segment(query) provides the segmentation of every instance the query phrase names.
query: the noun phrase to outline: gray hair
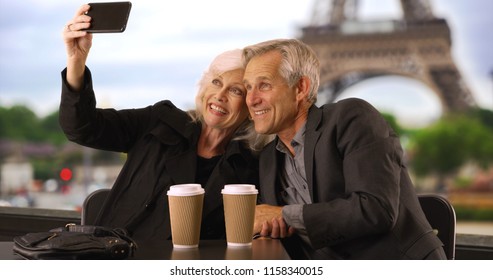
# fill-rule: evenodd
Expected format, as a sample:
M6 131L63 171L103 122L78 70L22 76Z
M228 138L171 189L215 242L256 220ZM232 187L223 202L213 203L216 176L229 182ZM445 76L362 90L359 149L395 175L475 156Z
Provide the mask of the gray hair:
M320 79L320 63L314 51L309 46L297 39L277 39L263 42L246 47L243 51L243 63L245 67L252 58L266 53L272 51L278 51L282 56L282 60L279 73L287 82L289 87L293 87L299 81L301 77L305 76L310 79L310 91L308 97L308 101L312 104L316 102Z
M194 122L203 123L204 119L202 110L203 100L207 87L213 79L223 74L223 73L239 69L245 70L245 66L242 62L242 49L234 49L221 53L215 58L204 72L198 83L198 91L195 100L195 110L191 110L187 112ZM233 136L232 140L241 141L249 148L253 151L256 152L260 151L265 145L273 139L273 136L263 135L257 134L255 131L253 121L247 118L239 127Z

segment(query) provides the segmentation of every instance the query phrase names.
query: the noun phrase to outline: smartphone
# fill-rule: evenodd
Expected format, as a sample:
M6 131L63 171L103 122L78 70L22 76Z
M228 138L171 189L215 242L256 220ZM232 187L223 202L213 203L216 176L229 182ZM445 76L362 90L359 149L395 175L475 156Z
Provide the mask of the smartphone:
M111 33L124 32L126 28L128 19L132 5L131 2L100 2L96 3L89 3L90 9L86 14L91 17L91 26L85 31L92 33Z

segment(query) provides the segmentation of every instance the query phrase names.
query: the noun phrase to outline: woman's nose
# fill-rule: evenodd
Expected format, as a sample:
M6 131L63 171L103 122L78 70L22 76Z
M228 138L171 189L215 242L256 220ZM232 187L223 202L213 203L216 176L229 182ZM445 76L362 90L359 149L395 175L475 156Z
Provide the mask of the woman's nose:
M225 90L220 90L215 96L215 98L217 101L224 102L227 100L227 96L226 98L228 92L227 89L223 89Z

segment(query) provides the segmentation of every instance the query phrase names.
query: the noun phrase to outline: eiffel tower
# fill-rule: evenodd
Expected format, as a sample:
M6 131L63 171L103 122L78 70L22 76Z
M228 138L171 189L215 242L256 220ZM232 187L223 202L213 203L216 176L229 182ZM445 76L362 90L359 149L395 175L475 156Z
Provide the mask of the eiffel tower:
M458 69L451 56L451 32L446 20L434 16L428 0L400 0L404 19L395 20L361 21L356 16L358 0L316 0L311 21L308 26L302 28L300 39L312 47L320 59L321 67L319 102L324 103L333 102L342 92L346 88L358 82L372 77L388 75L397 75L413 78L422 82L432 89L440 99L443 111L463 111L476 105L474 98L464 82Z

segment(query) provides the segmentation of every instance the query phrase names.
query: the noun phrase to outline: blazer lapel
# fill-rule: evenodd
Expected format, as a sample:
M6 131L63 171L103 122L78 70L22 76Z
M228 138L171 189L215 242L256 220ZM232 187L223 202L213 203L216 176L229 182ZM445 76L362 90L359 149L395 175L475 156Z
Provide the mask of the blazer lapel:
M315 195L313 191L314 189L314 161L315 147L318 140L320 136L321 132L317 130L318 127L321 122L322 118L322 110L313 105L310 108L306 126L305 137L305 146L304 150L305 168L310 195L312 199L312 203L316 201Z
M275 205L279 204L276 193L278 189L276 182L277 178L277 175L272 176L272 174L277 174L277 169L279 162L279 158L278 153L276 149L277 138L269 144L262 153L260 163L259 161L260 183L260 202Z

